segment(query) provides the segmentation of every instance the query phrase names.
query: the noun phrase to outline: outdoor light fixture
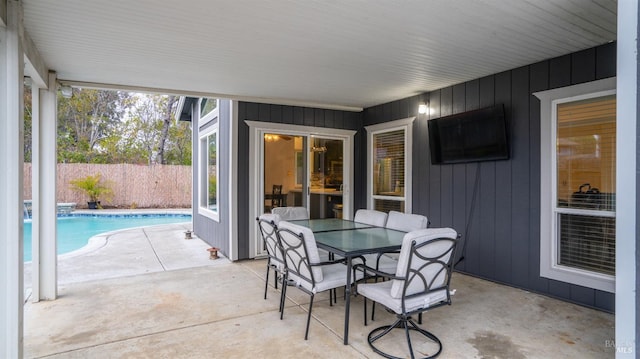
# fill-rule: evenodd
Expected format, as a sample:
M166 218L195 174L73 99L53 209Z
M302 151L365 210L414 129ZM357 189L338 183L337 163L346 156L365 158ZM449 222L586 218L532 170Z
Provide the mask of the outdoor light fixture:
M421 114L426 114L428 111L428 107L426 103L425 102L421 102L418 107L418 113Z
M60 89L61 93L64 98L71 98L73 93L72 92L72 87L68 85L61 85Z

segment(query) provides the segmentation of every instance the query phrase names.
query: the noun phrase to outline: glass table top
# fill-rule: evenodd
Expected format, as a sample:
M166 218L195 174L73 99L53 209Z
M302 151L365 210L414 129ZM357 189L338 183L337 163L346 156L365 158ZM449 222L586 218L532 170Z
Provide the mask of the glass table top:
M319 232L314 234L318 247L326 249L334 253L344 256L349 256L370 253L376 253L396 250L400 249L404 237L406 233L400 231L378 227L371 227L352 230Z
M288 222L309 228L315 233L331 231L341 231L358 229L371 228L375 228L374 226L362 223L355 222L336 218L328 218L326 219L295 220L288 221Z

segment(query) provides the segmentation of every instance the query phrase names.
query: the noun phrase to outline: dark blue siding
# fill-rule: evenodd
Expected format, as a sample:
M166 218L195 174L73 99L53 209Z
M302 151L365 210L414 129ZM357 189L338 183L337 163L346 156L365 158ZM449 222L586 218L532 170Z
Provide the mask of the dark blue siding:
M613 311L615 298L614 294L547 279L540 277L540 123L539 102L531 93L615 76L616 53L615 42L597 47L412 97L365 109L363 116L364 126L415 116L413 142L413 212L425 215L429 218L433 227L451 226L461 233L466 244L465 258L455 269L465 273L607 311ZM428 99L434 118L497 104L504 104L507 120L510 127L511 159L504 161L432 166L428 156L427 116L417 114L417 104L423 99ZM366 162L366 143L362 142L362 158L356 157L356 164ZM361 176L360 187L366 187L365 177ZM355 170L365 172L367 167L361 165ZM478 184L476 196L473 201L477 175Z

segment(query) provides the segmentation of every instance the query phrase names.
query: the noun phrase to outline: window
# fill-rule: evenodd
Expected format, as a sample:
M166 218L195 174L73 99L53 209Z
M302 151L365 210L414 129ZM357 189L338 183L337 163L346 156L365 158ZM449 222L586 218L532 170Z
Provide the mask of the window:
M204 117L210 113L214 110L218 108L218 99L212 98L202 98L200 101L200 117Z
M201 99L199 108L200 112L199 119L199 140L198 193L198 213L217 221L219 221L219 174L218 159L219 149L218 112L217 99L206 99Z
M541 164L542 168L541 187L541 276L610 292L614 291L615 263L616 127L616 107L615 80L609 79L536 94L541 100L542 130Z
M369 134L369 165L368 169L369 177L369 208L381 211L388 212L392 210L410 213L412 208L409 200L411 196L410 180L411 166L411 156L407 156L407 150L411 148L412 124L414 117L366 127Z

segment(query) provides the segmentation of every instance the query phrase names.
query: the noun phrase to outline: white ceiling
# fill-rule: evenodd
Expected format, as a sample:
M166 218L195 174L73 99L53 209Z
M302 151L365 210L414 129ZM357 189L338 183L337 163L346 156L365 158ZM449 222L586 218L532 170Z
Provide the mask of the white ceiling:
M414 0L325 0L223 0L112 0L108 1L66 0L23 0L25 27L48 67L56 72L60 80L167 90L172 93L207 94L247 100L358 108L380 104L573 52L615 40L617 2L613 0Z

